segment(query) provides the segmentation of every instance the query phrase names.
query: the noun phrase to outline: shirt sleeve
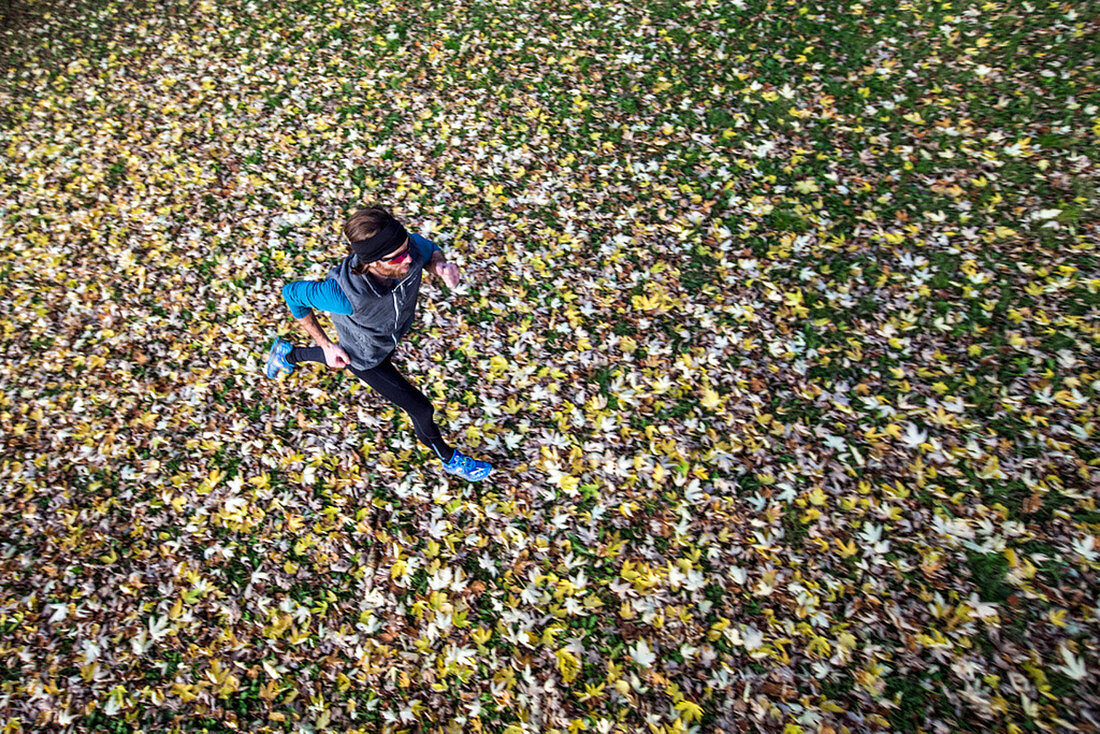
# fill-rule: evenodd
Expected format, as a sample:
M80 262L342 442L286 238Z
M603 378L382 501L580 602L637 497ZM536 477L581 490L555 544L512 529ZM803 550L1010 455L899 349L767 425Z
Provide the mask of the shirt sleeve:
M420 235L415 233L411 235L415 240L417 247L423 259L423 263L426 264L430 261L433 253L441 250L435 243Z
M322 281L295 281L284 286L282 290L283 297L295 319L302 318L308 315L315 309L338 314L349 315L354 311L351 304L336 280L329 279Z

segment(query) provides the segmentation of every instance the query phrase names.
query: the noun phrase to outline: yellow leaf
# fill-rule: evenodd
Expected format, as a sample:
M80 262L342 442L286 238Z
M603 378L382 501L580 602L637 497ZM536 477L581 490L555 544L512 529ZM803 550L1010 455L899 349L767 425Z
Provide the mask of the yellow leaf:
M559 624L552 624L545 629L541 637L541 643L546 646L549 646L555 643L556 636L562 632L564 628Z
M281 689L274 680L269 680L261 686L258 692L260 697L269 701L273 700L279 693Z
M717 408L722 404L720 395L716 391L708 387L703 390L703 396L701 401L701 405L709 410L713 410Z
M693 721L697 721L702 718L703 712L700 706L685 699L675 705L675 710L680 711L681 715L685 722L689 723Z
M598 685L590 684L586 684L585 691L580 697L581 700L588 700L602 695L607 683L602 683Z
M842 557L846 558L855 555L858 551L853 541L849 540L846 544L838 539L833 539Z
M198 698L198 694L194 692L194 688L192 685L183 683L173 683L172 688L175 695L179 697L182 702L188 702Z
M807 646L807 651L811 657L828 657L831 652L831 646L826 638L819 636L815 636Z
M568 684L572 682L577 676L581 669L581 664L578 658L566 648L562 648L556 654L558 668L564 682Z
M563 475L558 482L560 488L568 494L572 494L576 492L579 485L579 479L570 475Z

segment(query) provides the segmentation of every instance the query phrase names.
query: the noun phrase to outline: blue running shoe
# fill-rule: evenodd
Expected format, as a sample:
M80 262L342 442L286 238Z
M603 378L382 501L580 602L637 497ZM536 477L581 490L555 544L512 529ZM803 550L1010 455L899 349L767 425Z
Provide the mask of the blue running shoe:
M451 460L443 464L443 468L448 472L459 476L470 481L480 481L485 478L492 472L493 468L489 463L477 460L463 454L456 449Z
M288 374L292 372L295 367L287 360L287 356L293 348L289 342L278 336L271 347L264 371L267 378L275 378L281 370Z

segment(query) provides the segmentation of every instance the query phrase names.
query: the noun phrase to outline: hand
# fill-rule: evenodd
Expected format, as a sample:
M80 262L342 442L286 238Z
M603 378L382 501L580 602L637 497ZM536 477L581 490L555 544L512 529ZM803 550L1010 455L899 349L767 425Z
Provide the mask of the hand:
M350 360L345 350L337 344L331 343L322 346L327 366L331 369L337 370L346 367L350 364Z
M436 270L436 274L440 276L449 288L455 288L458 284L461 277L459 267L453 263L446 262L437 264Z

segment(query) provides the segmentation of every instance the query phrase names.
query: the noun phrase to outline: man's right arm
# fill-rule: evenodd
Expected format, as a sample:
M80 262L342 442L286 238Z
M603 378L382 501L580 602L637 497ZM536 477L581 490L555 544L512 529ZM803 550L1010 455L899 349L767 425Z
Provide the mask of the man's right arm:
M347 366L349 361L346 351L329 339L316 318L313 309L348 315L353 311L351 304L335 280L322 281L298 281L287 284L282 290L283 297L289 307L294 318L324 352L328 366L337 369Z

